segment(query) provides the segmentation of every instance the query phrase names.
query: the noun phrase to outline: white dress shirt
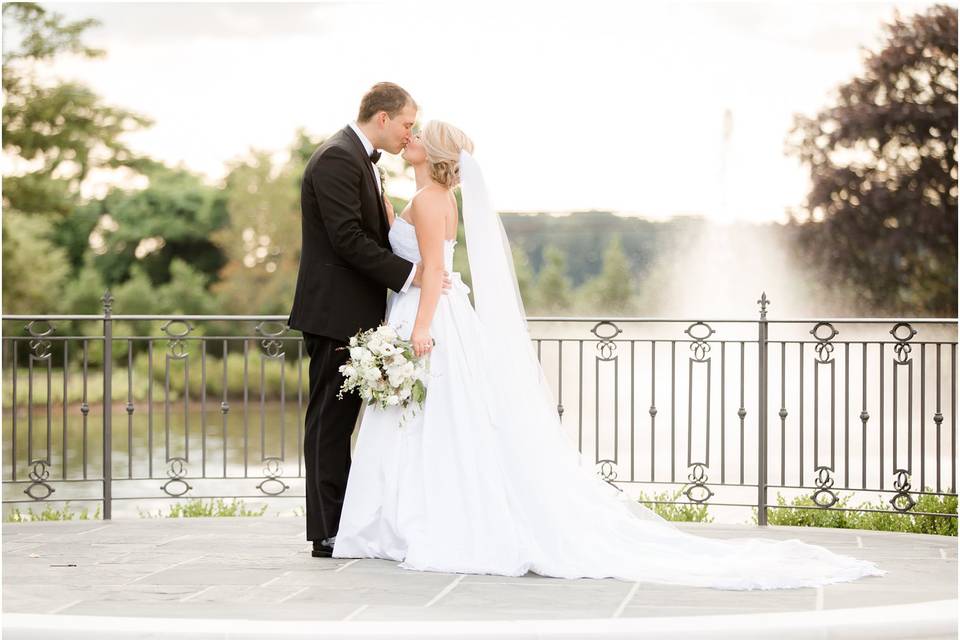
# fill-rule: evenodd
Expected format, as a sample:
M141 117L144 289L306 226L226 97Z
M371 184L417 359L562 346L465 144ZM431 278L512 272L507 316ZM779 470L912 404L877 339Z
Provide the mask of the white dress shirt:
M375 150L372 144L355 122L351 122L350 126L359 138L368 157ZM416 272L416 265L415 263L405 283L399 293L405 293L411 285ZM371 161L378 191L382 198L382 186L378 169Z

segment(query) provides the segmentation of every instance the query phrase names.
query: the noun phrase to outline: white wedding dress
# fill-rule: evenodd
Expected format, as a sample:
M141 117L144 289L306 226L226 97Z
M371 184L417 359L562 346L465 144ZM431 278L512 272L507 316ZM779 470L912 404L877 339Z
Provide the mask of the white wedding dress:
M843 555L795 539L777 541L759 538L711 539L686 533L637 502L625 500L581 461L575 445L564 436L545 385L521 384L514 368L523 366L529 358L507 357L507 349L524 350L530 345L505 344L471 305L467 287L452 269L456 240L445 241L445 265L454 283L439 299L430 330L434 339L425 404L400 427L401 409L366 406L360 425L333 554L337 558L383 558L401 562L400 567L412 570L521 576L529 572L563 578L605 578L730 589L765 589L810 587L888 573L871 562ZM406 293L392 296L385 320L408 340L418 308L420 289L412 286ZM394 253L414 262L421 261L414 226L398 216L388 235ZM466 219L467 194L465 182L464 199L467 240L475 288L479 274L470 234L485 231Z

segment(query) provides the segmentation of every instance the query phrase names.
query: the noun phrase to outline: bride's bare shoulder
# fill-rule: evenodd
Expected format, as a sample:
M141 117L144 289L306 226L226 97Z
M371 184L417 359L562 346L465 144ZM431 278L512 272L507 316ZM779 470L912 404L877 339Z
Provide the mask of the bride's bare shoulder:
M414 220L418 218L423 219L431 219L440 218L442 219L448 208L450 200L449 190L441 187L428 186L423 189L412 197L410 204L410 213Z

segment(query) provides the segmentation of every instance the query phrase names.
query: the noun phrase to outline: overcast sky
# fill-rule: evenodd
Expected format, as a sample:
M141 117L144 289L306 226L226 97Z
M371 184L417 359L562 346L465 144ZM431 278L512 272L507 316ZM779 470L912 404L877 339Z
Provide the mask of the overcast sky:
M506 211L606 209L658 218L691 213L755 220L783 220L785 208L801 204L808 184L805 170L783 150L794 112L810 115L831 102L831 91L861 69L861 47L876 49L896 6L904 15L925 9L929 2L604 2L515 2L371 2L294 4L42 3L72 18L95 17L103 24L89 32L88 43L108 50L103 60L60 60L52 72L88 83L109 102L146 114L157 121L151 129L129 136L132 147L172 164L182 164L215 180L223 176L225 163L252 148L282 151L300 126L317 135L336 131L354 117L363 90L384 78L405 86L421 104L421 119L440 118L462 127L473 139L496 205ZM724 145L724 112L730 109L732 126ZM393 183L391 190L402 196L406 185Z

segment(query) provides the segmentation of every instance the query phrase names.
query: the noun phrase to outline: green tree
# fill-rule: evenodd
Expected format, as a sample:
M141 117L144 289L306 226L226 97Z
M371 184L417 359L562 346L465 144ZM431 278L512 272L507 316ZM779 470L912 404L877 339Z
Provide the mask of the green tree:
M878 52L866 52L862 74L838 88L835 105L826 108L812 118L797 115L787 149L809 167L812 187L804 207L804 218L791 211L791 225L802 262L821 267L825 290L844 283L861 297L855 302L872 313L957 315L957 136L958 101L957 8L940 4L904 20L897 14L892 24L885 25L886 42Z
M4 42L2 79L5 102L2 115L3 150L13 158L13 170L4 176L2 193L5 207L28 212L68 214L71 210L83 181L92 169L126 167L139 170L151 162L135 153L120 140L125 133L152 124L148 118L124 109L104 104L101 98L84 85L73 82L41 82L36 71L37 65L49 62L60 54L72 54L90 58L102 56L105 52L88 46L81 41L85 31L98 23L93 20L66 22L62 15L50 12L34 3L5 3L3 7Z
M167 168L158 165L148 171L149 185L138 192L114 188L103 199L88 203L81 216L87 225L90 220L97 220L96 226L86 234L92 251L96 254L93 263L99 270L106 284L111 287L128 280L134 265L138 265L154 286L166 284L172 278L171 263L176 257L185 260L206 277L208 283L213 282L226 260L221 249L209 238L213 233L226 225L228 219L224 195L220 190L204 185L199 177L184 170Z
M579 296L589 307L591 312L600 315L634 312L636 308L636 299L632 272L619 237L614 235L604 252L602 272L582 285Z
M52 225L48 220L14 211L5 211L2 217L2 240L3 274L2 307L5 314L48 313L57 312L63 285L71 271L66 252L51 241Z
M523 248L517 245L512 245L512 252L515 274L517 279L519 291L524 304L525 310L529 313L530 309L535 309L539 306L538 292L536 286L535 277L529 260Z
M538 304L537 308L538 312L555 313L568 311L572 302L571 283L566 273L566 259L564 253L551 244L544 251L544 265L539 272L537 280L537 294Z
M304 165L318 142L300 131L290 148L290 160L277 167L267 151L252 151L245 157L233 163L226 180L225 193L229 224L213 234L213 240L227 258L214 289L221 302L221 308L230 312L282 314L288 312L293 297L301 251L300 184Z

